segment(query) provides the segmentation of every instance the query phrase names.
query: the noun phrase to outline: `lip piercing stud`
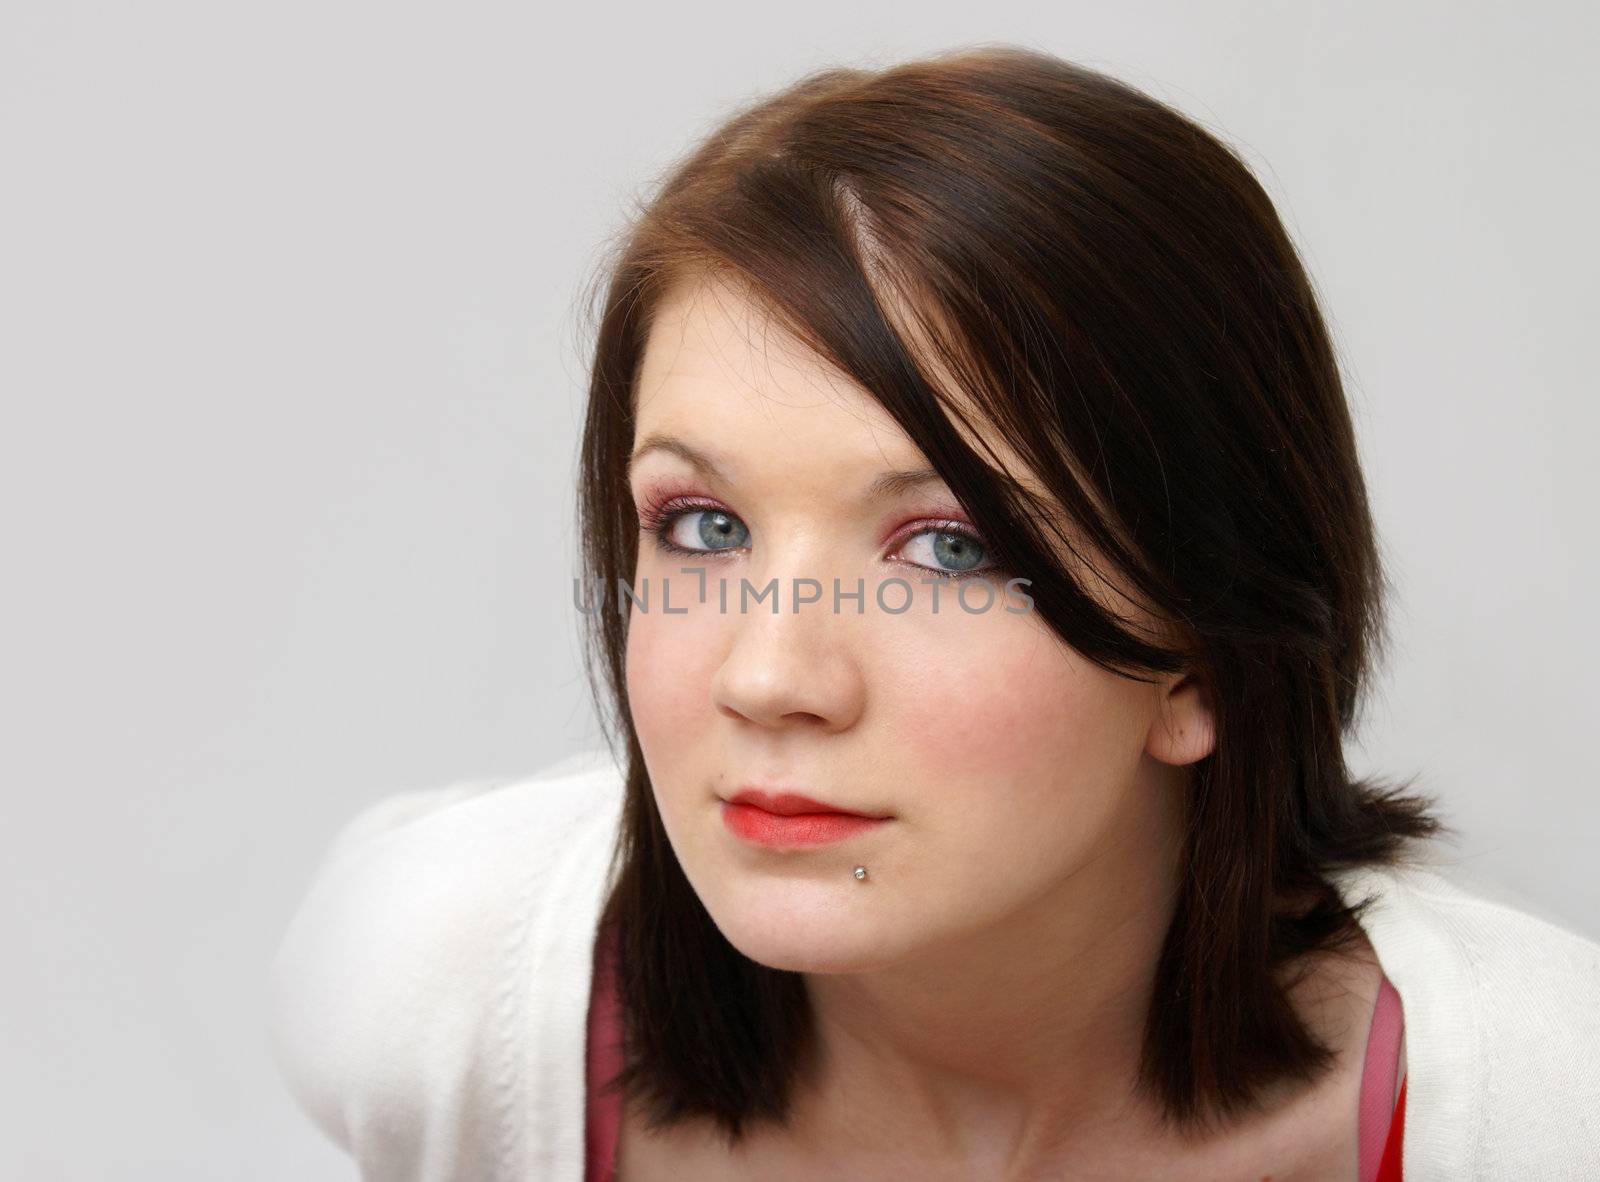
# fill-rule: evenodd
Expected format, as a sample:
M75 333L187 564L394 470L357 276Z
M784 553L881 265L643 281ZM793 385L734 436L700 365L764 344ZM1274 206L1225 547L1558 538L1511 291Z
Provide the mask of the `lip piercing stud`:
M858 880L865 880L867 877L867 869L863 866L857 866L854 870L854 877Z

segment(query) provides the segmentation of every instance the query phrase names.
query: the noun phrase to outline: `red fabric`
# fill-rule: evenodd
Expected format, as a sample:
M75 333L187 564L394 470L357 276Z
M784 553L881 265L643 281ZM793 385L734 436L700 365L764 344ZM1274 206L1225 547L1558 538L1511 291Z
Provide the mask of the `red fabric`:
M1383 1158L1378 1171L1376 1182L1402 1182L1403 1131L1406 1089L1406 1081L1402 1080L1385 1147Z

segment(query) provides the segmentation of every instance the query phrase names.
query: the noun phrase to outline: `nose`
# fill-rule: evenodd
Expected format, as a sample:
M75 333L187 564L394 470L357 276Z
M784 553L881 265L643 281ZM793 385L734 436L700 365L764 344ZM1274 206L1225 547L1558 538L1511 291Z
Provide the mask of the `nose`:
M796 578L777 577L777 612L773 611L771 595L758 604L753 596L766 587L752 580L748 604L740 605L736 579L729 587L728 619L731 635L726 657L711 681L713 704L722 715L767 729L804 726L831 732L851 727L863 709L865 688L858 629L869 617L855 617L854 601L846 599L835 613L831 582L823 579L820 598L796 605ZM815 585L802 579L797 583L802 601L818 593Z

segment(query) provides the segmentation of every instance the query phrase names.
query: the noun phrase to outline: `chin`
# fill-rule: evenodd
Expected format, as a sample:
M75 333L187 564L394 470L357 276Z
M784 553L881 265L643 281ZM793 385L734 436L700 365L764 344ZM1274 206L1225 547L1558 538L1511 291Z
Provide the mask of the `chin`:
M736 908L736 914L726 915L712 911L713 920L729 943L749 959L775 970L810 973L854 973L883 968L897 959L877 922L852 923L836 903L828 908L816 908L806 917L796 917L789 908L780 913L746 907Z

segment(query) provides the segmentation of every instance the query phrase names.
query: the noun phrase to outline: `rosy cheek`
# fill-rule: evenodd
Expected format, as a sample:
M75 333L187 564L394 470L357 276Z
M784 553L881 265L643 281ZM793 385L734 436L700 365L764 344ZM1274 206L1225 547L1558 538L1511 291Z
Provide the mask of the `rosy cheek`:
M1071 652L1019 630L971 646L974 658L964 662L938 661L936 673L906 679L896 695L901 703L896 730L911 741L907 750L923 773L937 783L942 768L949 782L969 784L981 779L1043 784L1069 767L1081 770L1118 758L1108 747L1120 740L1104 725L1116 708L1102 682ZM945 657L957 648L939 646Z
M642 747L663 760L704 732L710 695L708 662L711 638L696 615L658 615L658 604L652 599L650 613L633 612L626 651L626 676L631 714Z
M961 670L949 669L946 675L925 681L908 682L903 693L903 732L911 739L918 764L928 769L967 769L987 766L999 770L1010 766L1038 727L1037 716L1043 707L1037 678L1028 692L992 667L984 666Z
M626 676L631 716L641 742L648 751L669 724L663 713L671 707L673 680L670 673L670 635L653 626L636 611L630 623L626 652Z

